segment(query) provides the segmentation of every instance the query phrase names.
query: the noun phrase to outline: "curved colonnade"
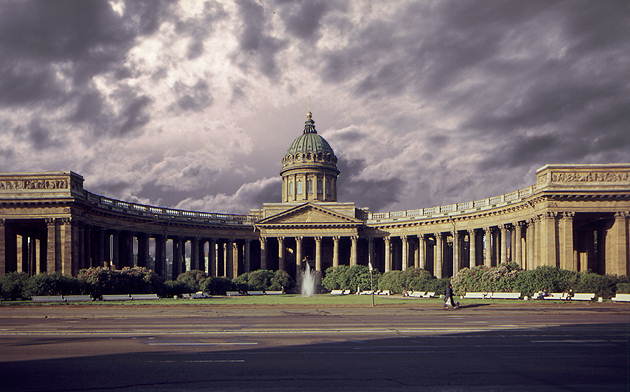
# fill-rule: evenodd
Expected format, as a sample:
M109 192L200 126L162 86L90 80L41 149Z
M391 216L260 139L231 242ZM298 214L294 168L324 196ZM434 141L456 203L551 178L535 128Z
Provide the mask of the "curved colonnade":
M438 277L453 276L460 268L514 261L527 270L542 265L551 265L570 270L629 275L630 164L605 165L547 165L537 171L536 184L501 196L437 207L381 213L355 208L354 204L311 201L266 204L248 215L210 213L172 209L125 202L94 194L83 189L83 177L71 172L17 173L0 173L0 274L13 271L33 273L58 271L71 276L88 266L147 266L169 280L184 270L203 269L213 276L234 277L241 273L260 268L283 269L294 275L304 260L311 260L318 271L340 264L372 264L381 271L402 270L413 267L427 269Z

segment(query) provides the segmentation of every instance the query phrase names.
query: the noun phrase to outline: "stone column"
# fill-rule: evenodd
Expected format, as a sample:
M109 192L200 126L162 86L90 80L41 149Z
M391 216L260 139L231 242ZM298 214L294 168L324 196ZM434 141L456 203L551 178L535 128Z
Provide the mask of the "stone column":
M46 251L42 252L42 247L43 241L39 238L35 238L33 239L34 243L34 250L33 248L34 253L35 273L39 274L45 271L45 265L42 264L42 254Z
M426 239L424 235L425 234L419 234L418 237L418 268L427 270L426 269Z
M167 268L166 267L166 237L162 235L156 235L155 240L155 272L159 275L168 280L166 273Z
M499 225L500 229L500 234L501 238L500 247L500 258L499 262L500 264L507 263L507 246L508 232L508 228L506 224Z
M173 254L172 267L170 279L175 280L182 271L183 258L182 257L183 240L179 237L174 237L172 240L172 250Z
M73 230L73 224L70 218L62 218L60 228L61 241L60 242L61 264L61 272L63 275L72 276L73 272L73 266L76 262L75 258L76 254L76 230Z
M535 255L536 243L536 219L537 218L533 217L528 220L528 225L526 233L527 256L525 269L530 270L535 269L536 265Z
M387 235L384 239L385 266L384 268L386 273L392 270L392 264L391 243L391 238Z
M559 250L560 268L573 271L578 271L577 260L574 256L573 220L575 215L575 212L563 212L560 217L559 226Z
M221 267L222 259L224 251L224 245L221 241L220 239L217 239L215 244L214 253L214 264L215 272L217 277L222 276L223 272L222 268Z
M350 262L350 266L358 265L357 264L358 254L358 237L356 236L352 236L351 239L351 249Z
M606 250L610 253L609 260L604 267L607 274L625 275L629 275L628 266L629 259L628 250L628 223L627 219L630 213L623 211L615 212L613 225L609 230L607 236L607 243Z
M232 241L233 240L229 239L223 244L223 276L227 278L229 278L231 274L231 270L232 266L231 267L232 257Z
M333 239L333 267L338 267L339 265L339 245L340 237L338 236L334 236Z
M203 238L199 238L199 244L198 248L199 256L198 254L199 260L198 269L205 272L207 275L209 272L209 267L207 261L207 254L205 250L205 245L207 241L207 239Z
M235 278L239 276L240 271L239 266L239 245L237 241L233 241L232 244L232 261L231 278Z
M6 271L6 253L7 255L6 246L6 238L5 240L6 232L6 220L1 218L0 219L0 276L5 275Z
M281 270L286 271L285 251L284 242L284 238L282 237L277 237L278 245L278 269Z
M299 236L297 236L296 238L295 236L296 248L296 265L298 269L298 271L301 266L302 262L302 245L303 237Z
M435 235L436 243L434 251L435 252L434 261L434 276L437 278L443 278L443 257L444 251L443 247L444 243L443 238L441 233L436 233Z
M217 276L216 259L216 243L214 239L209 239L208 242L208 254L207 267L209 276L215 277Z
M199 249L200 245L200 239L194 236L191 240L191 248L190 269L193 270L199 270L200 268L200 254Z
M315 237L315 243L316 247L315 252L315 270L318 271L322 271L322 266L321 249L321 245L322 237Z
M406 235L402 235L404 236L401 236L401 248L402 253L401 258L402 264L401 269L402 271L406 271L408 267L408 255L409 251L408 242L408 238Z
M120 264L120 232L116 231L113 231L111 237L111 246L112 250L111 255L111 262L112 268L119 268Z
M266 241L267 241L266 237L261 237L259 238L260 244L260 268L265 270L268 269L267 262L267 252Z
M557 213L549 211L543 215L543 224L541 250L541 258L542 265L551 266L557 266L557 253L556 246L557 238L556 219Z
M59 232L56 219L52 218L46 219L47 230L46 263L46 272L50 274L58 270L57 267L59 243Z
M25 263L24 261L27 253L25 250L26 238L20 234L16 234L16 272L20 273L25 271L24 267Z
M452 232L453 240L453 246L452 250L453 254L452 261L452 276L455 276L459 270L460 264L460 239L459 232L456 230Z
M250 239L246 239L244 243L243 253L244 265L244 272L250 272L251 270L251 241Z
M492 234L491 227L486 227L484 230L484 264L486 267L490 267L492 263L492 248L491 244L492 240Z
M476 266L476 233L475 229L470 229L469 231L468 229L469 241L469 268L472 268Z
M522 256L522 228L523 222L515 222L513 225L515 233L514 239L513 250L513 261L519 265L519 266L523 267Z
M0 276L5 275L6 271L6 238L5 240L6 232L6 220L1 218L0 219Z
M139 233L137 239L138 237L138 248L137 265L143 267L147 267L147 263L149 258L149 236L145 233Z

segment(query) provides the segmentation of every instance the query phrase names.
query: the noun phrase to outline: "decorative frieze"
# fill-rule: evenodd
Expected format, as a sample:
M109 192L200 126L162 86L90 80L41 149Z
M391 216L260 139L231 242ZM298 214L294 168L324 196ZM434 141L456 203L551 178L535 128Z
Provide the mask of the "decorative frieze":
M613 183L630 182L630 172L607 172L600 171L596 172L551 172L551 181L555 183L578 183L591 182L600 183L604 182Z
M29 179L7 180L0 180L0 191L27 190L54 190L69 189L70 180L66 178L56 178L52 179Z

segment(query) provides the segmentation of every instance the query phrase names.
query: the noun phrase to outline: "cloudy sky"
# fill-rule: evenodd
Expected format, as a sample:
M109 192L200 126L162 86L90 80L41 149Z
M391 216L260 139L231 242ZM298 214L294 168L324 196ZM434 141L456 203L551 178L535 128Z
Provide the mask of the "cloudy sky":
M536 169L547 163L597 163L630 162L630 1L566 1L339 1L329 0L153 1L24 1L0 0L0 171L72 170L85 176L87 189L106 196L144 203L210 211L243 212L266 201L280 201L280 160L293 139L302 132L306 111L312 110L318 130L336 151L341 171L339 198L378 211L418 208L477 199L508 192L533 183Z

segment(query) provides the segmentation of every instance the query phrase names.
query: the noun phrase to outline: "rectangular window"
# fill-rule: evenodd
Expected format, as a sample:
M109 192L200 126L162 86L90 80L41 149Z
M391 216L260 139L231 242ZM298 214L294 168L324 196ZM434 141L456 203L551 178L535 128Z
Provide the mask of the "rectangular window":
M298 181L297 184L297 194L302 194L303 192L302 182L300 181Z
M288 183L288 195L293 195L293 183L294 182L290 181Z
M307 179L307 194L311 194L313 192L312 189L312 179Z
M317 180L317 193L321 195L322 193L323 195L323 185L322 180L323 179L319 178Z

